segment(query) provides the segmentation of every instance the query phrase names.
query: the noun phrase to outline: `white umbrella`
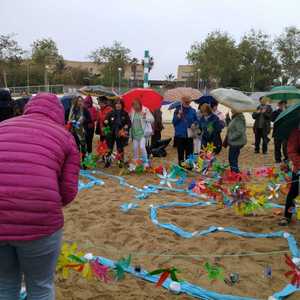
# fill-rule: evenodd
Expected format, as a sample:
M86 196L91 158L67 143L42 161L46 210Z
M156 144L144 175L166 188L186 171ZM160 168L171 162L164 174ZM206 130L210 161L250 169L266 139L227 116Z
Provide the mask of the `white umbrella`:
M237 112L253 112L257 110L258 102L257 102L243 93L239 91L232 89L219 88L212 91L210 93L219 103L232 109L236 111Z
M164 97L165 100L175 101L177 100L181 100L182 97L189 97L192 99L190 100L195 100L201 97L202 95L200 91L196 89L183 87L181 87L177 88L171 89L165 92Z

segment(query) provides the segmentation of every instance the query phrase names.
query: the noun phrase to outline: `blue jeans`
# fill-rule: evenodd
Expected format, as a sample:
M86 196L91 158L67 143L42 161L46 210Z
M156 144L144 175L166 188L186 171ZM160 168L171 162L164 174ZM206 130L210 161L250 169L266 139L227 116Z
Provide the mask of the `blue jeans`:
M54 280L54 276L57 260L60 252L62 236L63 230L59 230L51 235L38 240L30 241L0 242L0 300L18 300L20 292L22 279L22 274L24 277L27 293L27 300L55 300Z
M240 154L241 146L229 146L229 162L232 173L233 172L239 173L238 160Z

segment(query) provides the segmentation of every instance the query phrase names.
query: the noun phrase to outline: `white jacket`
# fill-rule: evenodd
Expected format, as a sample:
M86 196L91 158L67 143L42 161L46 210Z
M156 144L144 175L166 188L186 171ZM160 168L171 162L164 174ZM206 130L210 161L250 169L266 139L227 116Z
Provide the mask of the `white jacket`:
M153 135L153 128L152 126L154 122L154 118L152 113L151 112L148 108L143 106L142 109L141 114L145 116L141 118L142 127L144 132L145 139L146 138L148 138ZM133 125L134 116L135 112L133 109L130 114L130 118Z

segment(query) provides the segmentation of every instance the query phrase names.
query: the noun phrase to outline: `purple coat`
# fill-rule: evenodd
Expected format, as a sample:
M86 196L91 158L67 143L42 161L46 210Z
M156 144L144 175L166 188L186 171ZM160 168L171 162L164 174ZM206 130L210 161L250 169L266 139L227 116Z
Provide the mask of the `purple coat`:
M24 115L0 123L0 241L35 240L51 234L63 227L64 220L62 208L74 199L78 190L78 179L80 167L80 157L73 136L64 129L64 109L55 95L48 93L40 93L29 101L25 109Z

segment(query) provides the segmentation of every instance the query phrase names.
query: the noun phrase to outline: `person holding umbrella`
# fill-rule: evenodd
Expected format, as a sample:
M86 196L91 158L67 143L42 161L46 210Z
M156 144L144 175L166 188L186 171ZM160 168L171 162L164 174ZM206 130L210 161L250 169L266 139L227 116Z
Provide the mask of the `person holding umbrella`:
M270 140L268 136L271 130L271 126L272 108L271 106L267 104L267 98L265 97L261 97L260 100L260 104L257 109L257 111L252 114L253 119L255 120L253 130L254 128L255 138L255 153L259 153L260 151L260 147L261 141L262 139L262 148L263 154L267 154L268 146L268 144Z
M299 194L299 188L300 166L300 122L299 124L300 116L300 103L290 106L289 106L289 107L277 117L274 123L274 138L282 141L283 140L288 139L287 150L288 157L293 166L289 192L286 198L286 202L284 214L284 218L280 221L279 225L286 226L291 222L292 216L295 211L295 199Z
M284 226L288 225L291 221L293 213L295 206L295 199L299 194L299 189L300 167L300 123L297 128L294 129L289 136L287 149L288 155L293 166L292 177L290 187L290 189L286 198L286 202L285 206L284 217L280 222L279 225Z
M175 135L176 145L178 156L178 162L180 166L187 159L189 155L193 154L193 140L191 130L192 125L197 123L198 121L196 110L190 106L191 102L191 98L187 96L183 96L181 100L182 102L180 106L176 108L174 113L172 122L175 129Z
M132 102L132 110L130 114L131 124L132 124L131 129L131 135L133 143L134 159L135 161L139 160L139 150L140 150L143 162L145 167L149 167L148 156L146 148L147 144L149 147L151 137L153 133L152 125L154 121L154 118L152 114L149 109L142 105L141 100L137 99Z
M283 152L284 160L284 161L288 161L287 146L287 140L281 140L275 137L273 131L274 143L274 150L275 162L279 164L282 162L282 154ZM274 122L281 113L286 110L287 106L287 101L285 100L281 100L278 104L278 108L272 112L272 122Z

